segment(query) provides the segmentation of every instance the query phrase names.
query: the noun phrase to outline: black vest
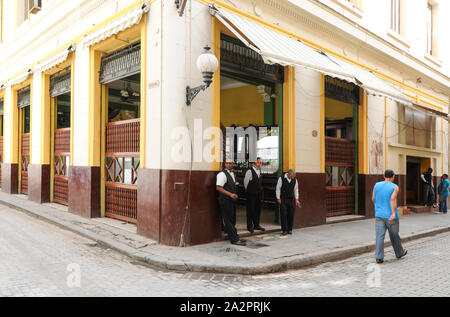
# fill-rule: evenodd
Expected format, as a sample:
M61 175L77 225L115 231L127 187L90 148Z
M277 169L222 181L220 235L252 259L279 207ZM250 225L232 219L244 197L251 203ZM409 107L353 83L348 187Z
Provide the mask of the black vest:
M227 181L224 185L223 188L227 191L233 194L235 194L237 193L237 189L236 184L231 175L225 168L223 171L227 179ZM223 195L221 192L219 195L219 198L226 198L231 199L229 196Z
M280 194L280 198L283 199L294 199L295 197L295 195L294 191L297 180L295 178L289 183L286 177L282 176L282 184Z
M249 182L247 186L247 193L250 194L257 194L261 192L262 190L262 175L261 173L259 178L254 168L251 168L250 170L252 174L252 180L250 181Z

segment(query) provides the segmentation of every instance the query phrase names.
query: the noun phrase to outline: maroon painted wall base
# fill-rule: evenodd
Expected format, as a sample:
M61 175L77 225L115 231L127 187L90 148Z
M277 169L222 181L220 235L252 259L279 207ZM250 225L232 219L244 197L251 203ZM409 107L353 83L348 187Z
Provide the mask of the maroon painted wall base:
M221 240L220 222L215 185L216 176L217 172L205 171L193 171L190 175L189 171L171 170L139 169L138 198L138 210L137 233L158 241L162 244L174 246L185 245L193 245ZM188 192L190 192L190 198L188 202Z
M326 179L326 173L297 173L297 178L299 186L299 195L302 208L297 207L294 222L294 228L300 228L314 226L324 224L326 223Z
M33 164L29 164L28 169L28 199L34 202L41 203L45 203L50 201L50 165Z
M68 204L68 211L80 215L87 218L95 218L101 216L100 193L101 188L100 185L100 167L70 166L69 171L69 180L68 195L69 199Z
M9 194L17 194L18 192L18 164L14 163L13 164L9 163L2 163L2 191Z

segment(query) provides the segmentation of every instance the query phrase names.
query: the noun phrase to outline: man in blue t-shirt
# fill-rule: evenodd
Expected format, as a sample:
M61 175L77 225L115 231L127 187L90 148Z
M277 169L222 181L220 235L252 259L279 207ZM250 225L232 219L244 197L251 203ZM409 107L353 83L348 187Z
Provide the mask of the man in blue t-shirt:
M450 182L448 179L448 175L444 174L442 177L440 185L438 186L439 200L439 212L445 214L447 214L447 198L449 194L449 190Z
M386 170L384 176L385 180L382 182L378 182L374 187L372 195L372 200L375 206L376 228L376 263L383 263L384 259L384 241L386 230L388 230L390 238L396 257L399 259L406 255L408 251L403 248L399 234L399 218L397 206L397 199L399 188L394 182L395 176L394 172L391 170Z

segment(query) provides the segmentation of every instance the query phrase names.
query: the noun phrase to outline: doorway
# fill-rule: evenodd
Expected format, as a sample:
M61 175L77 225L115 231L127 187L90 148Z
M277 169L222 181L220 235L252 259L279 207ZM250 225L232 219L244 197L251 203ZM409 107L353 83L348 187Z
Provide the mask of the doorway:
M137 192L138 170L140 163L140 105L141 97L140 41L131 45L102 57L100 75L100 82L102 86L103 121L103 152L104 176L103 180L105 216L133 223L137 223Z
M358 116L359 94L359 87L335 78L325 76L325 146L326 197L326 201L327 217L332 217L348 215L353 215L358 213L358 204L357 200L358 194L358 152L357 148L358 134Z
M51 114L51 122L53 141L51 145L52 157L52 169L51 174L52 180L51 201L68 206L68 172L70 163L71 151L70 147L71 125L71 68L69 67L49 77L50 79Z
M419 205L421 201L420 179L421 169L421 159L419 158L407 156L407 161L407 200L407 204L415 205Z
M18 113L19 133L19 160L20 164L19 169L19 194L28 195L28 168L30 160L30 140L31 114L30 107L31 109L30 94L30 86L29 86L17 91L17 105L19 109Z
M4 128L3 130L4 122L4 100L2 97L0 100L0 188L1 186L1 177L2 179L1 170L1 166L3 162L3 142L4 142L3 138Z
M280 65L265 65L260 55L248 48L241 41L221 33L221 64L220 125L225 136L223 147L224 159L229 158L233 159L239 198L237 203L236 218L236 228L240 234L247 232L246 205L247 201L244 180L245 174L253 165L257 157L261 157L263 161L261 172L263 176L263 186L260 223L266 230L279 229L278 212L275 195L275 189L278 177L283 173L282 161L283 145L282 138L282 102L284 71Z

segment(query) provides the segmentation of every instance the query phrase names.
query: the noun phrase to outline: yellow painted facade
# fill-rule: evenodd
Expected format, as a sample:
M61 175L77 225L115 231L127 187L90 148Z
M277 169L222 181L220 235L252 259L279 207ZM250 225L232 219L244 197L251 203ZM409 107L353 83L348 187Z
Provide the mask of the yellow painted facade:
M233 125L238 126L243 126L243 127L251 125L260 126L264 125L264 99L257 91L257 87L252 85L245 85L247 86L222 90L220 95L221 111L220 116L222 124L226 127ZM235 116L238 111L239 116Z

